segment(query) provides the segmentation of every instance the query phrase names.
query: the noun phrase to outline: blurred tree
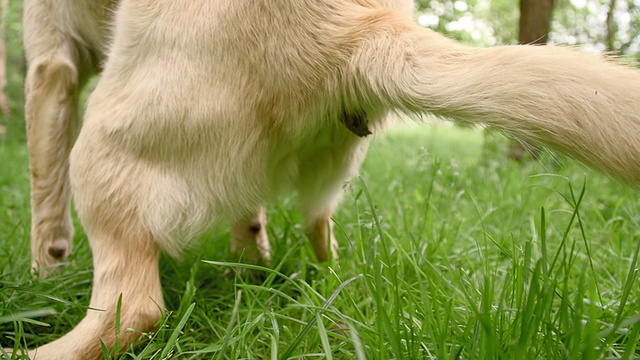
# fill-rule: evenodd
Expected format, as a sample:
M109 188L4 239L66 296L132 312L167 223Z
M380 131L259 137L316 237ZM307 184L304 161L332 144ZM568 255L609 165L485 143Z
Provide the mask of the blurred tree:
M4 50L4 56L0 58L5 61L3 67L0 63L0 68L4 73L6 82L6 86L0 94L6 94L11 115L4 117L0 115L0 124L4 129L5 132L12 133L12 138L21 141L25 141L24 104L24 98L25 58L22 43L22 13L23 1L15 0L0 0L0 26L4 36L0 36Z
M640 17L639 10L640 2L636 0L609 0L605 25L605 37L604 41L605 47L608 52L626 55L632 55L637 54L640 49L639 39L640 31Z
M627 56L633 56L640 59L640 0L554 0L554 15L550 26L549 43L558 44L578 45L589 50L602 51L609 50ZM518 41L519 7L519 0L418 0L418 20L424 25L465 43L480 46L490 46L496 44L512 44ZM540 1L546 4L546 0Z
M515 42L517 33L518 9L514 5L514 0L418 0L418 19L421 24L462 42L472 45L487 46L498 44L507 44Z
M640 59L640 0L556 0L556 6L549 43L578 45L586 49L600 52L607 51Z
M418 0L418 7L419 13L418 20L422 25L435 30L449 37L468 44L481 45L493 45L495 42L493 24L487 21L489 17L487 16L489 0Z
M608 51L614 51L615 38L617 30L617 25L614 18L615 11L616 5L617 0L610 0L610 3L606 19L606 31L605 44Z
M518 39L518 35L520 12L517 4L517 0L490 0L490 8L486 15L491 19L499 44L512 44L516 43Z

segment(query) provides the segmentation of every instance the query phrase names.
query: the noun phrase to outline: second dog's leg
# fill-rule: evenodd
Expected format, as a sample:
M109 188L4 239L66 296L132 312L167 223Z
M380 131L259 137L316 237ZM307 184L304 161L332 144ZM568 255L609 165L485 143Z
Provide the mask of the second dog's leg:
M231 250L234 255L242 256L245 261L252 263L259 263L261 257L268 266L270 262L270 248L266 228L267 221L265 209L261 208L256 214L236 222L232 225L231 232Z
M338 244L333 233L333 226L331 218L333 210L331 209L326 209L319 214L307 213L305 217L306 221L305 225L308 237L318 261L325 262L331 258L334 260L338 260Z
M54 264L64 259L71 252L73 229L70 213L70 196L68 168L68 160L78 123L78 71L70 57L59 56L54 58L47 58L30 65L26 81L26 115L28 142L30 156L32 225L31 232L32 266L44 271L46 266Z

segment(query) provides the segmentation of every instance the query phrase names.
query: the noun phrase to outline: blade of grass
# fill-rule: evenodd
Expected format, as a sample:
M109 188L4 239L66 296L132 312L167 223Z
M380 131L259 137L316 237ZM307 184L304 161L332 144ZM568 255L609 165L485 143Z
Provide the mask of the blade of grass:
M122 297L122 293L120 293L117 304L116 312L115 327L115 342L113 351L114 353L113 359L117 359L120 348L120 333L121 317Z
M225 350L226 350L230 341L237 318L241 300L242 296L242 290L238 290L236 293L236 297L230 320L226 330L226 334L221 347L216 356L216 360L222 359L225 354Z
M0 324L13 322L16 321L20 321L33 324L40 326L50 327L50 325L46 323L35 320L33 318L39 317L56 315L57 311L52 308L42 308L40 309L32 310L20 312L0 317Z
M100 339L100 343L103 354L105 360L112 360L112 358L109 352L109 350L105 343L104 343L102 339Z
M326 359L332 360L332 353L326 329L322 320L322 315L319 311L316 314L316 322L318 331L323 349L324 353Z
M396 330L400 330L399 317L397 313L394 318L396 323L394 328L390 321L386 306L379 291L375 291L375 289L383 289L382 278L383 280L382 268L391 265L383 263L382 259L377 258L377 262L374 266L374 276L375 285L372 283L371 289L378 308L379 321L382 332L386 333L387 337L394 352L398 358L402 358L401 343ZM389 250L386 241L386 237L381 225L374 203L367 186L363 178L359 177L361 186L369 205L370 210L379 236L379 242L382 248L382 254L388 259ZM394 302L398 305L399 301L397 297L399 296L398 292L394 292ZM392 275L392 280L395 284L397 289L397 277Z
M175 346L182 330L184 327L196 305L194 301L185 312L178 325L173 331L168 340L160 356L161 359L166 359L169 355L171 351Z
M292 356L293 352L302 341L306 335L314 325L317 319L316 316L323 313L326 309L330 307L333 302L347 285L361 277L362 276L358 275L349 279L344 282L336 289L322 306L321 308L317 310L316 315L311 319L297 336L294 340L284 352L280 358L281 359L287 359Z

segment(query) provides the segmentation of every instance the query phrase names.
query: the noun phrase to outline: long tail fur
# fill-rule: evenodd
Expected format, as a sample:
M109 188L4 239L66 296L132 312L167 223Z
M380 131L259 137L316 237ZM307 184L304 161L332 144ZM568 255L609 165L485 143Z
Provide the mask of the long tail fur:
M363 20L374 32L367 35L352 60L350 73L355 74L348 90L352 96L362 97L362 88L371 97L368 102L381 101L385 106L412 113L429 112L459 122L488 124L524 140L550 147L631 184L640 185L640 71L620 65L595 55L568 48L539 46L506 46L482 49L465 47L432 31L398 21L383 14Z

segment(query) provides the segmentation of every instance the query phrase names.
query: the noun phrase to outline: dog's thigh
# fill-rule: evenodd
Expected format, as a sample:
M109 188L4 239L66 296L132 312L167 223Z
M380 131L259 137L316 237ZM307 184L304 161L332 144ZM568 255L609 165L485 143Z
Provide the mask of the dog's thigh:
M305 226L310 243L318 260L325 263L329 258L338 259L337 249L338 245L332 230L331 216L341 200L346 182L357 172L366 154L369 141L365 138L359 138L349 132L348 136L336 136L330 147L319 148L309 157L302 158L300 166L300 180L297 186L301 210L305 219Z

